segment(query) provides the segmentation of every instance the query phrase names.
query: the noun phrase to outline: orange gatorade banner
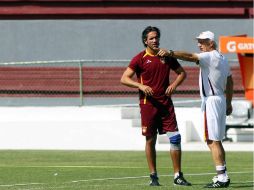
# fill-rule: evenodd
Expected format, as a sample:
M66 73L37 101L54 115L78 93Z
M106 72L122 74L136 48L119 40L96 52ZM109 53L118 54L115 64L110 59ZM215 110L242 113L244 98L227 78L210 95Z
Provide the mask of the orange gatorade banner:
M254 53L254 38L250 37L232 37L222 36L219 38L220 50L223 53Z

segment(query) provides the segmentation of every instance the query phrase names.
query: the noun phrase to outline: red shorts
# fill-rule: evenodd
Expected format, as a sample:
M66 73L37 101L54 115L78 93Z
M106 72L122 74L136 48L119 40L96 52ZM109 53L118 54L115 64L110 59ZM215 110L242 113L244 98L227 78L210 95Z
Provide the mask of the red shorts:
M153 136L157 134L157 133L161 134L165 134L167 132L173 132L178 131L178 128L175 113L173 103L172 105L162 106L155 106L151 104L140 104L141 113L141 117L142 135L147 136Z

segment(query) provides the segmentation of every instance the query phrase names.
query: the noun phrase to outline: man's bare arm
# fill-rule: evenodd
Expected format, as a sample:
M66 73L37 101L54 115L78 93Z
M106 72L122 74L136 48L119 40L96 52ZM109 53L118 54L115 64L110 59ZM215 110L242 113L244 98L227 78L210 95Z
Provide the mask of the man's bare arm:
M231 103L233 95L233 80L231 75L227 77L226 92L225 90L226 96L226 105L227 107L226 114L229 115L231 114L233 110L232 109L232 105Z
M174 57L174 58L183 60L197 63L199 60L197 55L196 54L183 51L175 51L164 49L160 49L158 53L159 56L169 56Z
M144 92L144 94L148 96L152 96L153 95L153 91L151 87L144 85L138 82L136 82L131 78L134 76L135 72L131 69L128 67L124 72L121 78L121 80L120 80L122 84L128 86L128 87L137 88Z
M181 67L177 67L179 68L175 70L175 72L177 75L176 79L172 82L166 90L165 94L168 96L170 96L176 89L185 79L187 75L184 69L180 66Z

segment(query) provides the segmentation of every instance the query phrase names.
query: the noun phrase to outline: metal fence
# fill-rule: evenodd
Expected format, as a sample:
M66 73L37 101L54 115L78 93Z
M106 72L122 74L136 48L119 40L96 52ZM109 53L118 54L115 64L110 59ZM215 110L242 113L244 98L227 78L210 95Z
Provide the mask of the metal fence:
M64 102L69 101L69 102L74 101L76 102L69 105L85 105L85 98L101 98L105 97L109 98L128 97L137 97L139 93L137 89L127 87L120 84L121 75L129 64L129 60L66 60L64 61L45 61L23 62L18 62L0 63L0 105L16 105L12 102L20 102L25 99L29 102L35 99L45 103L45 100L55 102L62 99ZM176 97L183 97L188 98L199 97L198 77L199 69L198 67L182 62L188 76L184 82L177 90L173 96ZM235 96L243 96L243 87L241 83L241 76L239 67L236 63L231 68L235 85ZM173 71L171 73L170 80L172 81L176 76Z

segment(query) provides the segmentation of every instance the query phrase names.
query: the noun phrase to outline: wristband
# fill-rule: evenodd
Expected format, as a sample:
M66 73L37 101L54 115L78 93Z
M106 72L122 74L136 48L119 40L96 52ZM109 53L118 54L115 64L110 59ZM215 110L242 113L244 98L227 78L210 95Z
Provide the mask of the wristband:
M170 54L169 52L170 56L174 57L172 56L174 56L174 51L173 50L169 50Z

